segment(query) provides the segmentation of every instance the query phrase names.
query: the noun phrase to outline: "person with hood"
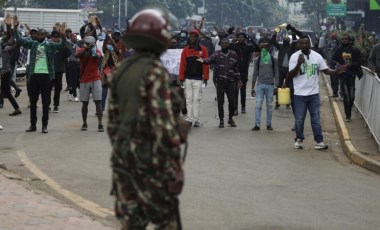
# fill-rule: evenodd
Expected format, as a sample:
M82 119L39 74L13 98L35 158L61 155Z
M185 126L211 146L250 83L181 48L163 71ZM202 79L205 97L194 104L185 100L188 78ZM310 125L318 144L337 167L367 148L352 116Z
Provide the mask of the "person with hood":
M179 78L181 85L185 87L186 105L187 111L186 120L191 126L194 121L194 127L200 127L200 110L202 98L202 83L206 86L209 78L209 67L197 61L197 58L200 57L204 59L208 58L207 48L199 44L199 32L195 29L190 32L189 45L184 48L181 55L181 59L179 73Z
M241 102L241 111L244 115L246 112L246 88L248 80L248 72L249 66L252 56L253 52L260 52L260 47L252 41L251 45L246 43L247 35L241 32L237 34L237 43L230 44L230 50L234 51L238 56L237 60L238 68L240 75L241 81L243 84L241 88L236 87L234 99L235 103L234 110L234 116L238 115L238 108L239 100L238 102L239 94L240 90Z
M351 121L351 113L354 102L355 96L355 81L357 74L358 69L361 68L360 62L361 58L361 53L359 49L351 45L350 38L349 34L343 34L341 38L341 45L335 52L332 58L332 62L334 62L337 66L344 65L347 70L339 75L340 81L340 87L343 98L345 114L346 118L345 119L346 123Z
M29 85L30 91L30 126L25 132L34 132L38 129L36 128L37 118L37 101L41 93L43 114L42 119L42 133L48 133L49 107L51 98L50 95L50 91L51 81L55 78L54 55L55 52L63 49L66 45L66 38L65 34L66 28L66 23L60 24L58 28L61 37L61 41L58 43L46 41L47 31L43 29L38 29L37 40L31 40L21 37L20 32L17 30L19 23L17 16L14 16L13 20L14 32L17 42L22 46L31 50L30 55L30 60L27 75L30 75Z

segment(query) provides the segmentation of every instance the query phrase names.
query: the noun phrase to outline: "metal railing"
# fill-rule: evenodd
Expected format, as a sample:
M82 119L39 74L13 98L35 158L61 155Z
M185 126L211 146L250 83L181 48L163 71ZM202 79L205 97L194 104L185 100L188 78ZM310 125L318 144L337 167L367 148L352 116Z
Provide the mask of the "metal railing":
M368 68L362 67L364 75L360 80L357 77L356 82L356 91L355 100L354 104L363 117L367 125L371 132L379 147L380 152L380 80L377 74L373 74Z

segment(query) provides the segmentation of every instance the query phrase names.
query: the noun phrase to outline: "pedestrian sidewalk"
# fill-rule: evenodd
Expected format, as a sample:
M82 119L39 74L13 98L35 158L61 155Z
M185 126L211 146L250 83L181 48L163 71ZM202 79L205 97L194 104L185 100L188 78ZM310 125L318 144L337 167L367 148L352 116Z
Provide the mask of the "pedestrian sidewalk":
M97 230L107 230L116 229L118 228L107 226L99 221L95 220L71 207L52 197L36 191L32 191L24 187L15 180L10 179L17 179L18 177L5 170L0 169L0 230L49 230L53 229L58 230L82 230L86 229Z
M345 122L344 119L345 114L344 109L343 101L338 98L330 98L330 102L342 144L343 149L348 158L354 163L376 173L380 174L380 152L379 147L377 143L373 137L370 131L361 115L358 111L354 105L352 112L351 122ZM325 75L324 74L323 79L330 95L332 95L332 91L330 83L330 77Z

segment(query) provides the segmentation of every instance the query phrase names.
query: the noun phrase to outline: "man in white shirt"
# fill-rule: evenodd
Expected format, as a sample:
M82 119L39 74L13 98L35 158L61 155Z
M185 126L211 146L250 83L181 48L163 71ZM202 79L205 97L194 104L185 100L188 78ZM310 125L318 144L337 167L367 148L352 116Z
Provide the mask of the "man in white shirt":
M329 147L324 143L320 121L320 109L319 86L319 71L322 71L324 74L331 75L339 74L345 70L345 66L340 66L335 70L329 69L321 55L310 49L310 38L307 36L301 36L299 40L300 50L296 52L291 56L289 64L289 78L293 79L294 87L294 113L295 119L296 137L294 147L297 149L303 149L304 131L304 123L307 111L308 110L310 114L311 124L315 142L315 149L326 149Z

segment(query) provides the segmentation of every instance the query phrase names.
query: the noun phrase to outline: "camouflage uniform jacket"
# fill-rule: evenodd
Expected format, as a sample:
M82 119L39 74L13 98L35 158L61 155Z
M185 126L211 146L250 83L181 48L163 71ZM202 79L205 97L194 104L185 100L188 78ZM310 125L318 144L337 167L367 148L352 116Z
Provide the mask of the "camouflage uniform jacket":
M119 173L126 173L129 175L163 175L167 179L165 175L170 175L180 166L180 148L181 140L178 129L178 125L179 112L177 118L174 114L178 111L173 104L175 104L177 94L169 88L169 75L167 71L163 66L158 57L148 54L135 53L137 54L127 60L118 68L110 79L110 87L111 93L109 107L109 116L108 131L113 150L111 159L113 170Z

